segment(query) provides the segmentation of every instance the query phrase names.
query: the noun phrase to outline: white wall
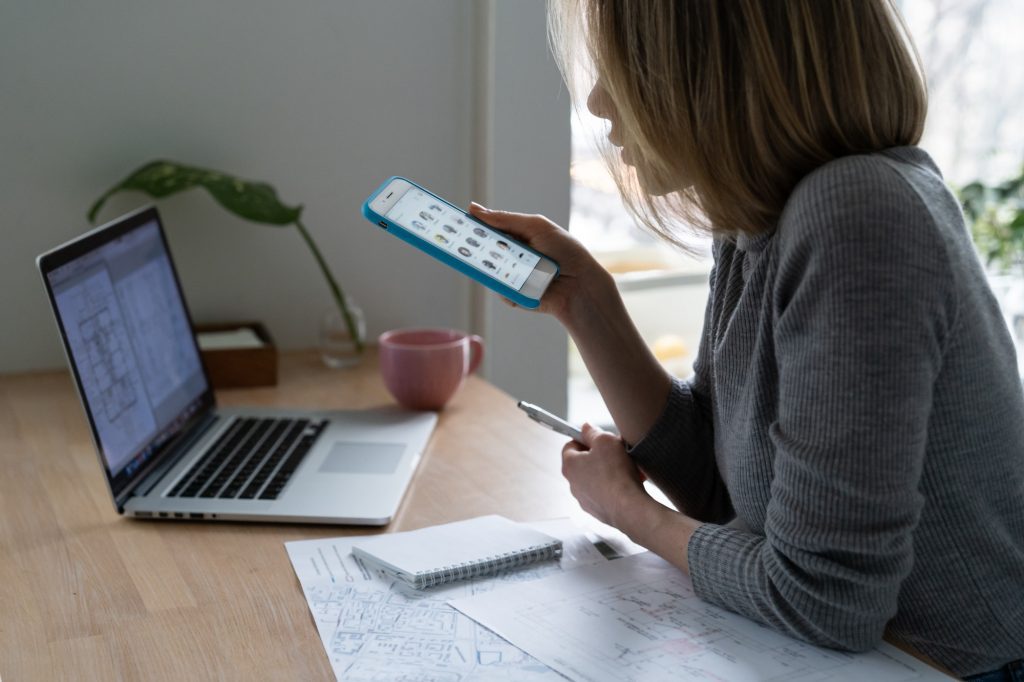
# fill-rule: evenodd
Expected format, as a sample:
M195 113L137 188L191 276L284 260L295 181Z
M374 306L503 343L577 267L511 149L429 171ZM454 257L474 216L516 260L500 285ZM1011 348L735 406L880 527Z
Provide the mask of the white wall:
M483 113L477 160L477 196L494 208L519 212L543 214L567 227L570 209L570 108L568 96L546 43L545 4L539 0L510 2L487 0L478 4L478 31L488 52L481 50L482 84L478 106ZM475 323L489 342L490 355L485 360L487 377L517 398L537 403L562 416L567 412L567 382L568 346L565 330L551 317L509 308L494 295L476 289Z
M363 199L385 176L406 174L461 205L474 198L505 208L546 213L565 224L569 206L569 106L545 43L543 0L497 3L490 0L299 0L289 3L254 0L159 2L155 0L95 0L86 6L30 0L5 0L0 17L0 373L64 366L58 338L34 263L34 256L88 229L84 215L96 196L143 162L162 156L275 183L284 201L306 205L304 218L344 288L365 308L371 338L388 328L422 325L473 328L488 339L485 375L510 393L565 411L567 353L564 332L551 320L505 309L493 294L372 227L358 212ZM314 347L320 316L333 305L327 287L296 232L234 220L200 190L158 202L195 321L264 320L281 348ZM99 216L106 221L147 201L142 195L119 195Z
M87 3L4 0L0 20L0 372L63 366L58 338L33 261L36 254L86 230L85 212L94 198L136 166L157 156L198 164L273 182L287 202L306 204L305 220L342 284L365 308L371 335L398 325L469 325L470 281L376 230L358 214L362 200L385 176L406 174L461 204L471 199L473 129L472 6L467 0L342 2L338 0L236 0L164 2L153 0L97 0ZM265 320L282 348L314 346L319 316L332 305L326 286L297 233L234 220L199 191L159 203L190 306L197 321L255 318ZM100 218L107 219L146 201L141 195L124 196L110 203Z

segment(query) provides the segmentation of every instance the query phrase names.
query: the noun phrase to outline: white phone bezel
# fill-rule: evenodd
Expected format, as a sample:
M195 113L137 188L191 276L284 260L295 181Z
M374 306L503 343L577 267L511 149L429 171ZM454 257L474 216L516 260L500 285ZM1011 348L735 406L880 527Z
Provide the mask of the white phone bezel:
M408 181L400 178L396 178L374 198L370 205L372 210L380 216L384 216L398 201L414 185Z
M540 300L543 294L553 279L556 273L556 266L552 260L542 256L537 265L519 290L522 295L535 300Z
M539 254L541 259L518 291L522 295L530 299L539 300L553 279L557 271L557 267L551 259ZM423 189L402 178L395 178L389 185L380 191L370 204L370 208L378 215L383 216L398 202L405 193L414 188ZM423 190L442 201L443 199L428 190ZM491 230L500 231L483 223ZM487 273L480 273L488 277Z

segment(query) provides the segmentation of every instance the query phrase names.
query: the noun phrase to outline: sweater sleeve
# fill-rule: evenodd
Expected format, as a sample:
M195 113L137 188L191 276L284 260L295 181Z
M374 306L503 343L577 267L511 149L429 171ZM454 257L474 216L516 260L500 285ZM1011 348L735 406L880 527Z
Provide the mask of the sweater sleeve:
M940 368L945 342L955 324L956 306L945 245L931 215L909 185L884 163L864 157L851 157L809 176L793 195L776 235L778 270L773 293L774 338L778 377L778 414L769 432L775 458L763 536L715 525L703 525L688 544L689 567L696 593L705 599L814 644L860 652L877 645L896 610L900 585L913 566L913 535L924 501L918 490L927 438L933 386Z
M711 291L708 300L704 326L693 377L686 381L674 379L662 414L641 441L628 450L635 462L681 511L698 520L724 523L734 516L726 487L718 471L714 455L714 438L712 408L711 362L713 357L710 339L711 313L714 297L714 285L717 268L711 271Z

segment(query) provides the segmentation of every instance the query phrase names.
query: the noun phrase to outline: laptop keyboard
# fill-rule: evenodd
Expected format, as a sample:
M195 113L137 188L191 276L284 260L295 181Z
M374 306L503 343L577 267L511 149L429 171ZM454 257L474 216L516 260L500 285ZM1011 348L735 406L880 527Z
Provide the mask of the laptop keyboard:
M171 490L168 496L228 499L251 499L272 500L277 498L327 423L308 419L242 418L235 420Z

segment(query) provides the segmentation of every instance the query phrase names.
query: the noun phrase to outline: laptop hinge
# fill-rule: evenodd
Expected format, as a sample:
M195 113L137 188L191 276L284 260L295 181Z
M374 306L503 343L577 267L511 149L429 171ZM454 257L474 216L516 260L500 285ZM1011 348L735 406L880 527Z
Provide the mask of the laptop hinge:
M199 417L193 425L185 428L181 434L167 444L162 455L156 457L151 469L140 476L136 482L123 490L117 501L118 508L123 510L123 505L130 497L147 495L170 469L174 467L190 450L193 446L220 418L210 410Z

